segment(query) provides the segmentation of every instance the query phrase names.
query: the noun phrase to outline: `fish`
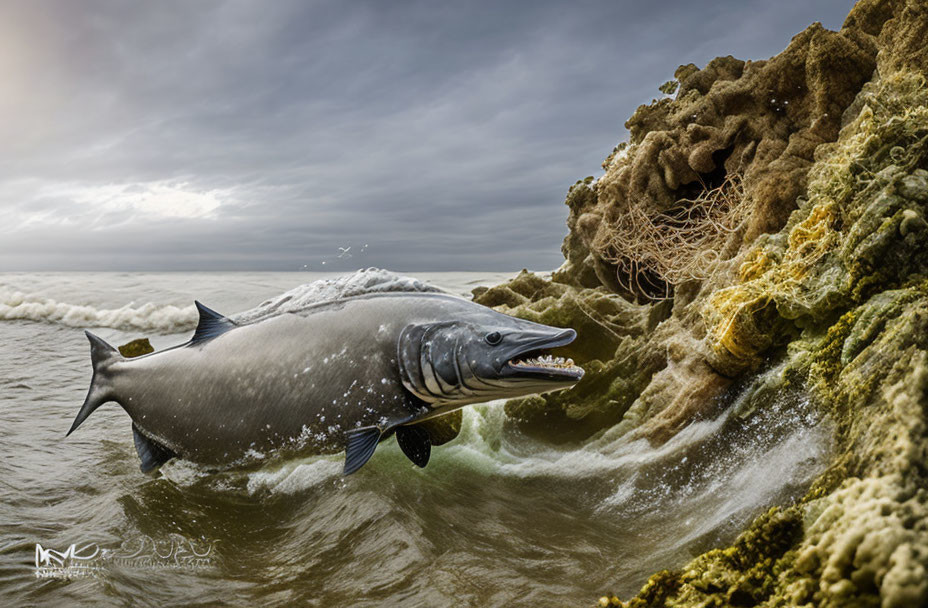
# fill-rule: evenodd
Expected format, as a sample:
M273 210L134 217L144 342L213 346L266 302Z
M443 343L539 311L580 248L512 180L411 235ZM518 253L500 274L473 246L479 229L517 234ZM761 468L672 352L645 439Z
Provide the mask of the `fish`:
M345 452L343 475L351 475L369 461L379 443L394 435L403 453L419 468L428 464L434 439L427 423L467 405L565 389L579 382L585 371L571 360L553 356L548 351L571 344L577 333L572 328L556 328L507 315L460 297L438 292L378 292L333 299L249 322L236 321L196 302L200 322L188 342L130 359L87 330L93 373L88 393L67 435L71 435L101 404L114 401L131 417L134 442L143 473L152 473L174 457L209 467L230 468L273 455L279 458Z

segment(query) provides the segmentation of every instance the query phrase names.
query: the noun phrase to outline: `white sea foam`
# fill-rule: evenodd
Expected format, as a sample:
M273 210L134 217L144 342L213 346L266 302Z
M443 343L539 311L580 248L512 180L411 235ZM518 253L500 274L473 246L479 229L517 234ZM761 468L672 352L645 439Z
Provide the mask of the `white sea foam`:
M467 467L492 470L493 474L521 478L545 477L583 479L621 471L633 471L643 465L668 460L706 442L716 435L729 419L726 413L716 419L692 423L665 443L653 447L646 439L631 439L628 435L612 433L609 429L580 446L574 445L562 447L540 442L530 442L527 447L512 445L503 440L505 415L502 401L489 404L474 406L464 409L464 419L460 436L456 441L442 448L445 457L467 461Z
M472 474L508 478L515 482L534 478L567 479L596 488L593 499L600 511L613 515L650 512L656 503L670 506L685 500L697 504L704 500L709 523L715 525L733 513L774 501L771 494L809 479L820 469L821 454L827 447L827 431L817 429L816 421L803 419L801 407L765 408L753 412L746 397L756 391L745 390L730 402L724 413L710 420L697 421L660 446L624 433L624 425L612 428L583 443L561 446L527 439L507 430L502 402L465 408L461 437L438 450L430 470L443 467ZM55 300L40 291L30 295L0 285L0 320L25 320L79 327L102 327L166 334L192 330L197 318L195 308L152 303L106 308ZM269 463L256 471L214 475L191 464L169 464L163 472L178 485L195 485L208 482L212 487L250 494L294 494L324 485L341 476L341 457L328 456ZM295 313L317 302L375 292L434 292L441 291L419 280L375 268L335 278L326 278L296 287L232 317L238 321L249 322L282 313ZM379 448L384 466L412 467L393 442ZM718 513L710 512L714 504L712 496L726 497ZM55 295L62 300L77 299L78 290ZM777 367L763 376L773 376L781 371Z
M273 298L267 300L247 311L232 316L237 322L250 322L263 318L279 314L297 312L311 305L326 301L372 293L399 292L442 292L442 290L414 278L397 274L383 269L370 268L353 273L333 278L323 279L299 286Z
M73 327L105 327L127 331L131 330L152 332L160 334L171 334L189 330L195 327L198 316L194 306L184 307L146 303L136 307L130 303L119 308L105 309L90 306L57 301L53 299L0 288L0 320L22 320L57 324Z
M264 469L248 474L247 488L248 494L255 494L263 492L269 492L273 494L295 494L328 481L340 478L343 468L342 460L329 457L318 457L280 463L275 469Z
M812 479L821 467L821 458L827 447L828 429L801 417L785 418L780 410L758 418L756 425L746 424L727 412L714 419L693 423L664 444L653 446L646 440L605 432L581 445L555 446L545 442L507 437L503 401L465 408L461 436L443 447L430 467L446 467L454 471L466 470L474 474L523 480L543 478L581 481L609 480L602 485L598 511L646 512L656 503L713 502L716 494L726 495L726 508L719 512L716 524L732 513L772 502L773 495ZM338 457L324 456L272 463L266 468L247 473L247 492L292 495L340 477L342 463ZM412 466L392 443L379 446L381 464L391 451L392 466ZM717 445L719 435L727 437L725 447ZM699 465L689 468L688 460Z
M103 327L126 331L149 332L162 335L192 331L196 326L198 315L194 305L180 307L175 305L150 302L139 305L132 303L116 308L98 308L92 305L71 303L0 286L0 321L22 320L57 324L73 327ZM441 292L441 290L414 278L375 268L370 268L335 278L326 278L299 286L264 302L256 307L231 316L237 322L250 322L274 315L298 311L319 302L369 293L388 292Z

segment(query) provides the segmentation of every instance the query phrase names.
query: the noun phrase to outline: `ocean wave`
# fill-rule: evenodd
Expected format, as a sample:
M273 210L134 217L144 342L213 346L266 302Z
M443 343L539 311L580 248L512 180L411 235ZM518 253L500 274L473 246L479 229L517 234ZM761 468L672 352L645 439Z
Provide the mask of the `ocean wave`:
M73 327L103 327L126 331L145 331L164 335L191 331L197 326L198 314L193 304L181 307L150 302L137 306L130 303L119 308L103 309L88 305L63 302L36 294L28 294L21 291L0 287L0 321L29 321L58 324ZM369 268L334 278L326 278L301 285L263 302L254 308L230 316L238 323L249 323L284 313L297 313L307 307L324 301L361 295L367 293L402 292L441 292L443 291L414 278L375 268Z
M298 313L308 307L321 302L372 293L409 292L442 293L442 290L414 278L377 268L368 268L334 278L328 278L301 285L266 301L251 309L232 316L233 320L244 323L249 323L265 318L286 313Z
M316 457L297 461L289 461L281 464L275 468L263 469L249 474L247 478L247 492L251 495L258 495L262 493L291 495L298 494L327 482L342 479L343 464L341 460L330 457Z
M17 291L0 291L0 320L9 321L20 320L58 324L73 327L104 327L127 331L131 330L152 332L162 334L171 334L192 330L196 326L198 314L194 306L183 307L147 303L137 306L130 304L115 309L102 309L87 305L73 304Z
M791 399L786 397L744 421L731 408L713 419L694 422L660 446L610 428L581 445L557 446L506 433L504 400L465 407L460 435L455 441L436 450L429 474L441 477L443 472L466 471L473 475L516 480L549 479L597 482L605 477L613 479L601 498L601 510L648 511L657 499L670 502L709 496L721 486L733 491L740 488L737 500L751 504L753 495L758 503L786 487L803 483L819 472L830 428L808 412L790 416L786 411ZM303 456L285 461L273 459L258 470L226 472L219 476L229 488L252 495L262 493L292 495L340 478L343 456ZM380 446L371 465L394 474L415 469L394 442ZM165 469L174 481L186 485L203 480L196 474L185 482L177 470L200 470L196 465L173 461ZM756 480L765 480L766 490L753 487ZM810 409L807 400L798 409ZM202 475L216 481L204 471Z

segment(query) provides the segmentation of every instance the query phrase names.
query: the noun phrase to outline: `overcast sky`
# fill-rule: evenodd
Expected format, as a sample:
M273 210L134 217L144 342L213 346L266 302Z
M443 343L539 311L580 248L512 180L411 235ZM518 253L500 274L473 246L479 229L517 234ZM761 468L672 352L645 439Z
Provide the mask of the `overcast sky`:
M627 134L622 125L638 105L652 100L680 63L703 65L718 54L761 60L777 53L813 20L838 30L853 0L633 0L549 2L239 1L121 2L0 0L0 270L253 270L343 270L372 266L401 270L504 270L556 268L562 261L559 244L566 233L564 195L574 180L601 173L600 163Z

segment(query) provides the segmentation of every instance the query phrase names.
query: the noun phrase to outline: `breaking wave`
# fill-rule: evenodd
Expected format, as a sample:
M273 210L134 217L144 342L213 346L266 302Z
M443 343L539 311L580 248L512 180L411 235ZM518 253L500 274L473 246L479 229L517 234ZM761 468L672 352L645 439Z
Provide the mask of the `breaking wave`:
M298 312L306 307L320 302L372 293L399 292L444 292L442 290L412 277L404 276L383 269L370 268L334 278L322 279L299 286L273 298L267 300L252 309L232 316L236 322L252 322L259 319L279 314Z
M596 510L638 517L661 505L669 511L698 506L706 511L698 530L706 531L740 515L742 520L785 495L793 495L820 472L831 432L829 423L818 416L803 391L783 393L761 411L743 412L741 398L751 390L742 389L718 416L694 422L664 444L652 446L646 439L635 439L614 426L581 445L553 446L506 431L504 403L500 401L465 408L461 435L452 443L439 449L430 466L434 475L461 475L461 471L482 479L537 480L569 480L591 483L590 497L597 505ZM341 479L342 455L304 457L286 461L274 460L255 470L212 475L190 463L171 461L161 471L179 485L194 485L201 482L258 495L294 495ZM410 474L411 465L393 441L378 447L378 455L366 468L389 470L391 476ZM779 366L763 374L760 379L782 372ZM696 534L692 529L685 537L690 540Z
M0 320L9 321L20 320L58 324L73 327L104 327L127 331L132 330L146 331L166 334L177 333L193 329L196 325L198 315L194 306L184 307L148 303L138 306L130 304L114 309L100 309L93 306L68 303L49 298L0 289Z
M191 331L197 326L198 314L194 305L180 306L148 302L137 307L133 302L118 308L106 309L84 304L75 304L0 286L0 321L28 321L57 324L73 327L103 327L126 331L141 331L162 334L172 334ZM441 292L442 290L414 278L375 268L370 268L334 278L326 278L298 286L255 307L231 316L236 322L251 322L274 315L295 312L318 302L368 293L389 292Z

